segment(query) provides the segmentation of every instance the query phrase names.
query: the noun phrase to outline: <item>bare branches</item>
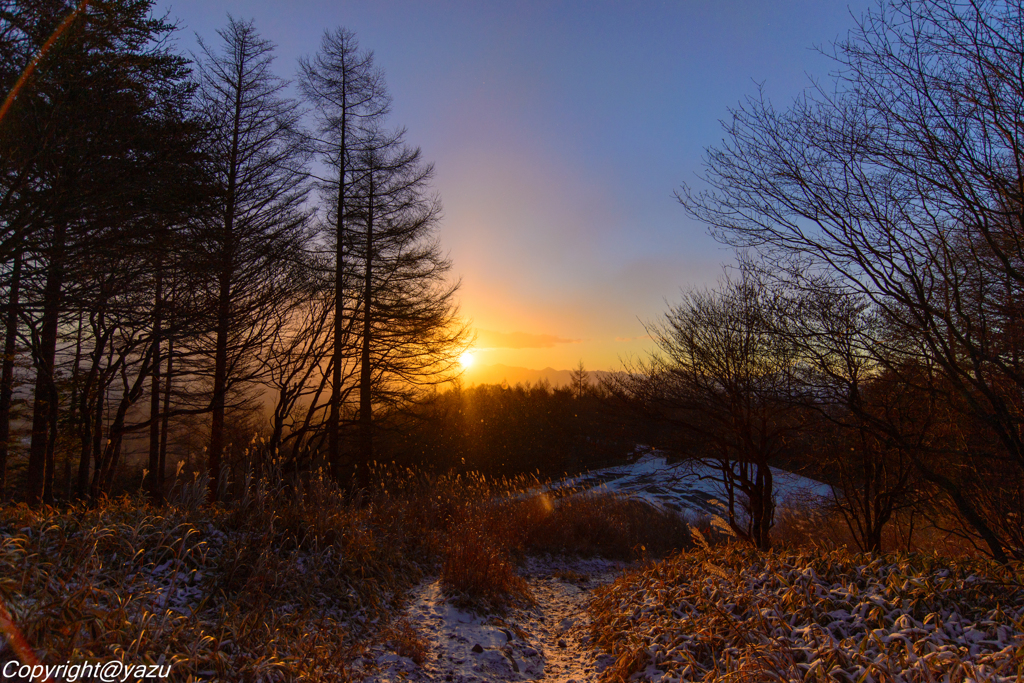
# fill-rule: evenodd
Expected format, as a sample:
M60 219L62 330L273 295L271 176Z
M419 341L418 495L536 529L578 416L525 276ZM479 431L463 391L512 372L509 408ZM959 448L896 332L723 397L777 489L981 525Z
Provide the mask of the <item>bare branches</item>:
M834 52L837 71L832 90L814 87L785 112L758 96L734 111L723 146L708 151L706 179L712 189L701 194L684 187L678 197L689 213L707 222L719 238L736 246L756 249L779 266L797 256L808 274L821 273L862 299L884 323L861 346L879 366L915 386L925 378L931 390L953 397L975 424L965 428L974 435L948 447L973 466L952 474L947 457L917 462L923 473L945 486L982 487L978 472L1000 472L1018 482L1024 479L1024 445L1021 412L1024 370L1019 361L1019 300L1024 280L1024 112L1024 81L1024 5L1013 1L899 0L868 14ZM951 497L996 557L1006 558L1004 547L1020 543L992 530L1005 524L978 511L984 504L961 491ZM939 370L940 380L918 371L919 367Z

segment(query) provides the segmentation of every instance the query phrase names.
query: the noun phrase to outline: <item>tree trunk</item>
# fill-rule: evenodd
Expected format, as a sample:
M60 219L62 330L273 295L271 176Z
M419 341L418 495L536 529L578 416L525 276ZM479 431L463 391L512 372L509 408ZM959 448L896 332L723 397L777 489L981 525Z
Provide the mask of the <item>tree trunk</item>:
M994 559L1003 564L1009 561L1006 549L1001 541L967 498L958 484L947 477L925 466L919 459L915 457L914 461L918 470L925 479L936 485L947 494L967 523L971 526L987 545Z
M161 505L163 501L163 482L160 473L160 423L159 419L160 409L160 378L162 319L162 268L158 260L155 277L155 292L153 334L153 341L154 353L152 374L151 379L149 465L148 481L150 497L154 505Z
M770 530L774 521L773 478L769 465L758 466L758 488L760 492L760 523L757 531L757 543L760 550L767 550L771 548Z
M211 421L211 435L208 459L209 491L208 500L214 503L218 498L218 486L220 478L224 438L227 373L227 340L230 322L230 277L222 274L221 281L215 356L215 365Z
M71 394L69 405L71 431L78 429L82 414L79 410L80 404L79 396L82 391L80 384L83 326L83 314L80 310L78 320L78 327L76 341L75 357L71 381ZM71 457L71 447L65 447L64 472L65 499L71 501L73 494L72 466Z
M360 376L360 432L361 468L359 472L360 484L368 484L369 466L373 459L372 386L372 371L370 355L372 327L372 308L373 248L374 188L371 169L367 200L365 257L365 276L363 298L363 322Z
M58 421L59 399L55 383L54 385L52 403L48 406L47 417L47 424L48 436L46 442L45 469L43 497L43 502L51 506L55 501L54 494L55 464L55 450L58 434Z
M159 452L158 469L161 491L163 491L167 477L166 460L168 441L170 402L172 388L173 358L174 343L173 338L169 340L167 351L167 366L164 392L163 409Z
M95 500L96 491L98 491L102 462L102 440L104 416L106 397L106 387L97 385L97 394L93 417L93 425L89 450L93 464L92 480L90 487L90 499ZM83 468L80 468L80 484Z
M124 392L119 403L115 416L108 433L107 444L103 454L102 465L98 468L101 474L98 478L99 486L93 493L95 499L101 494L108 494L111 490L114 477L122 449L122 443L125 430L125 419L128 411L141 395L152 366L152 359L150 355L156 351L152 346L148 355L144 358L138 374L133 385L129 388L125 379Z
M341 109L339 151L338 192L336 206L336 215L337 229L336 233L335 294L334 343L333 352L332 387L328 420L328 459L335 482L342 479L342 465L340 447L341 386L342 379L344 312L344 247L346 172L347 134L347 102L342 101ZM348 91L347 72L343 72L341 91L344 97Z
M6 485L7 463L9 450L11 410L13 403L13 375L17 338L19 294L23 255L20 249L15 256L10 285L7 313L5 317L5 340L0 379L0 504L6 500Z
M79 415L80 457L77 484L77 496L84 498L89 494L90 484L90 462L95 459L94 452L99 449L92 443L95 437L98 441L98 436L102 427L102 410L104 391L102 384L100 367L103 349L109 336L105 333L95 340L95 346L92 356L92 365L79 395ZM96 315L93 331L98 331L103 314L101 309ZM95 405L90 406L90 398L95 392Z
M208 464L209 487L208 496L209 502L215 502L218 498L221 463L222 459L227 380L227 344L231 318L231 287L234 268L234 226L236 206L236 192L239 168L239 149L241 129L243 82L242 64L237 64L238 69L234 104L232 138L227 180L227 188L220 259L218 266L219 282L213 395L211 405L211 429Z
M47 458L51 433L51 424L56 413L58 397L54 379L55 352L57 342L63 272L61 260L66 227L62 222L55 226L53 252L49 265L44 292L42 327L35 360L36 378L33 405L32 430L28 463L26 500L31 507L40 503L47 485ZM52 468L48 474L52 479Z
M90 499L96 501L100 490L104 464L103 453L103 436L104 416L110 383L107 379L106 372L110 371L113 351L112 342L108 355L107 370L102 375L101 381L97 386L97 398L94 410L94 425L92 439L93 475L90 490ZM96 349L99 353L100 346ZM97 359L101 355L97 353Z

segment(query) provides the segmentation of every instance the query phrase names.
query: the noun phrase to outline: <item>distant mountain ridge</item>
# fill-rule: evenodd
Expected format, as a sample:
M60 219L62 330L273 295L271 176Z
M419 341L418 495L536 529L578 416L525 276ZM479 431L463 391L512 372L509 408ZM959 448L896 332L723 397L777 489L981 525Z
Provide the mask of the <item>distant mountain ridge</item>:
M536 385L544 380L553 387L561 387L568 386L571 381L571 370L557 370L550 367L539 370L500 364L490 365L475 364L466 370L462 376L463 385L467 387L475 385L488 384L499 384L506 383L511 386L528 383ZM588 371L589 381L594 384L613 373L605 371Z

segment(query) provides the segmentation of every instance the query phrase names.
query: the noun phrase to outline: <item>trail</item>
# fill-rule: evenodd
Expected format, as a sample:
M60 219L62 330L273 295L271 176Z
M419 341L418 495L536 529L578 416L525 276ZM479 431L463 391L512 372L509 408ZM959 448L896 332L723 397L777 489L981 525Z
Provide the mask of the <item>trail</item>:
M362 679L365 683L380 683L398 681L431 681L461 683L498 683L508 681L544 681L554 683L581 683L595 679L608 662L609 657L595 658L588 644L588 618L586 610L595 588L611 581L623 570L625 564L602 560L529 559L522 572L537 603L531 607L512 611L503 617L474 615L445 603L437 578L428 579L413 589L403 617L426 645L426 655L421 666L395 652L395 647L380 646L355 665L365 673Z

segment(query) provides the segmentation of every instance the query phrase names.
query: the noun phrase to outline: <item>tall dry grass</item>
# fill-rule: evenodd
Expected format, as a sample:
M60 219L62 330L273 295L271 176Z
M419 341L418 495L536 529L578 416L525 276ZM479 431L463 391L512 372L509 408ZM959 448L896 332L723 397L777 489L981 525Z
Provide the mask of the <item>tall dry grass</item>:
M1017 680L1024 671L1024 568L975 559L945 559L928 555L859 555L843 549L785 553L761 553L747 546L706 544L628 575L598 591L591 610L594 643L615 658L602 675L602 681L625 681L644 671L644 680L731 681L908 681Z
M918 510L904 510L897 512L884 528L881 539L883 552L933 553L945 557L979 557L984 555L984 547L978 542L972 543L969 534L962 524L947 511L933 509L926 512ZM818 503L788 500L779 505L771 535L775 547L791 550L815 549L825 551L846 548L854 551L862 550L846 519L835 507Z
M636 557L668 548L670 537L685 542L685 524L653 509L612 496L580 495L551 499L532 477L490 479L479 475L431 475L394 467L377 467L373 486L354 495L319 474L289 479L271 467L261 475L250 473L234 485L235 501L210 507L203 502L207 483L201 475L180 478L164 508L155 508L141 495L124 497L92 507L30 509L24 506L0 508L0 597L30 645L47 664L123 659L127 662L172 664L174 680L215 677L239 680L347 680L349 663L374 642L388 642L408 653L423 655L414 630L393 621L408 589L428 573L439 572L449 597L476 608L500 610L532 598L517 569L527 553L552 552Z
M121 660L129 663L171 663L175 680L212 677L237 680L346 680L345 664L363 647L362 641L396 604L398 593L416 577L417 566L391 550L394 545L370 532L372 514L357 510L334 493L333 503L318 508L269 495L261 504L192 509L173 507L153 509L145 500L127 497L92 508L47 509L9 508L0 511L0 597L10 610L15 623L45 663Z
M507 489L466 508L466 515L451 531L441 574L442 585L459 603L485 610L502 610L514 604L532 600L525 582L516 575L516 563L529 554L552 554L602 557L630 560L658 557L688 546L690 538L686 522L677 514L619 495L589 491L559 490L558 495L534 487L526 490Z

